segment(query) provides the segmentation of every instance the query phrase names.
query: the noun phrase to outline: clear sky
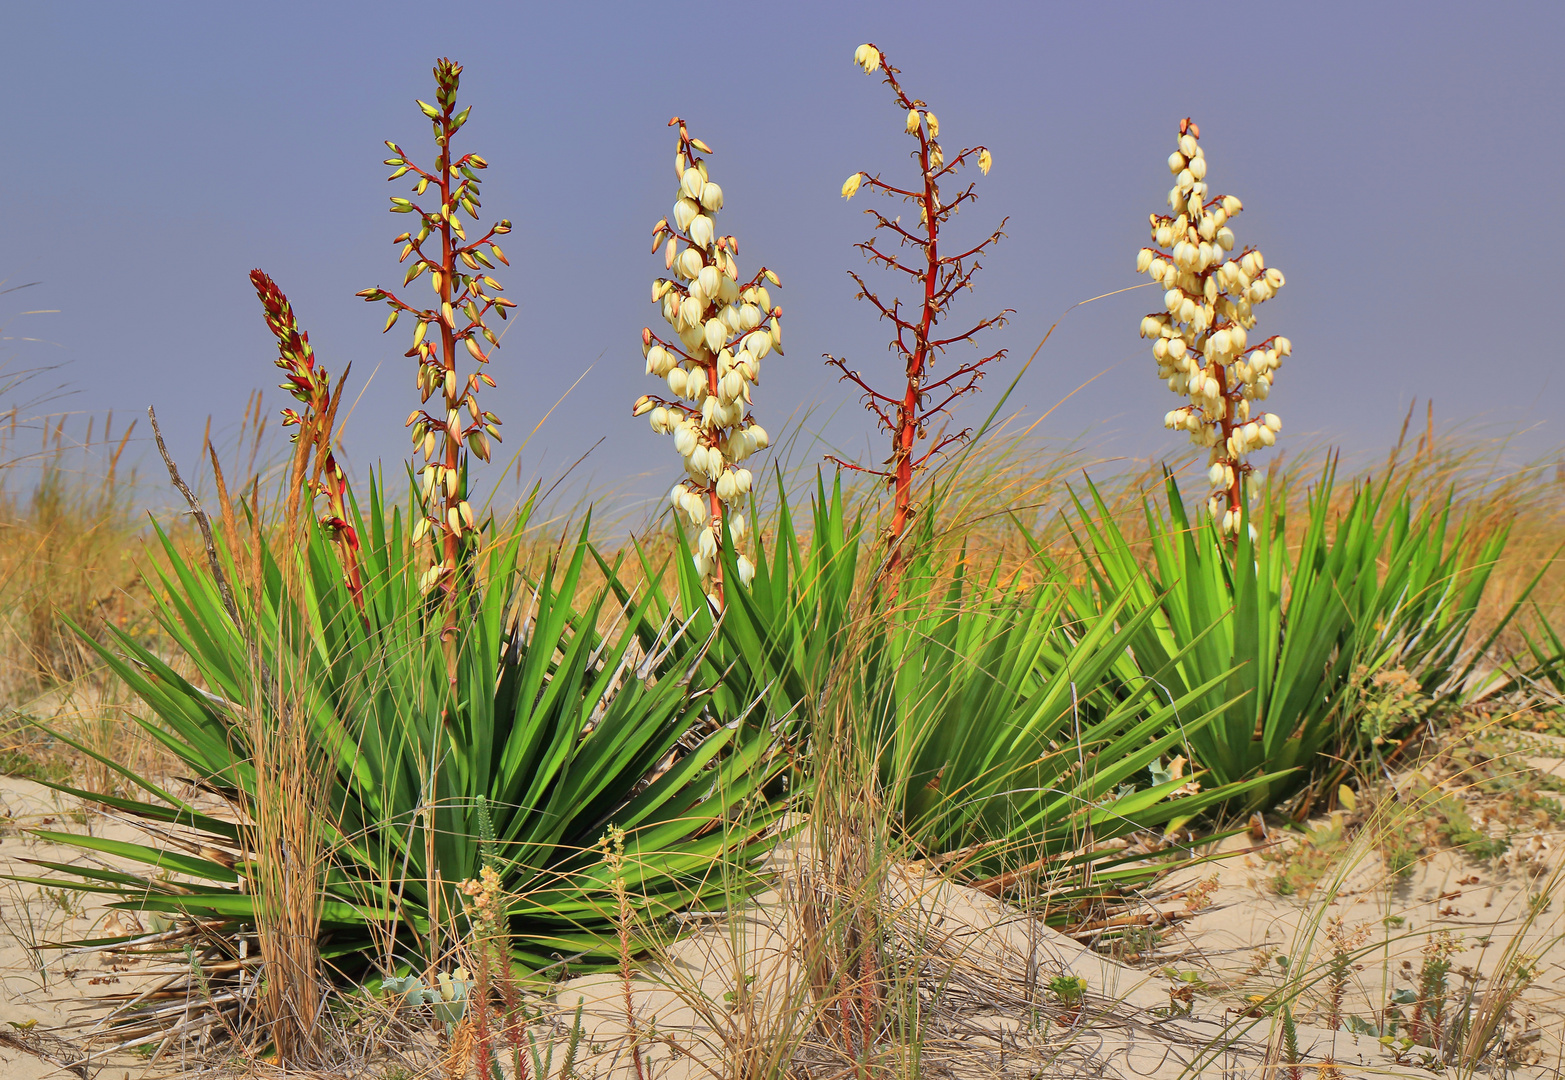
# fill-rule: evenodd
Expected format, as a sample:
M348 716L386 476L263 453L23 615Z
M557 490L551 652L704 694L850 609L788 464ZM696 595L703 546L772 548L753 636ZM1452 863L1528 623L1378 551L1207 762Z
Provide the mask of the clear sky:
M1565 384L1558 376L1565 239L1565 4L839 3L738 4L58 3L8 6L1 82L7 167L0 177L0 277L38 286L0 299L12 341L0 363L64 365L50 377L73 392L46 408L137 413L155 403L181 459L194 463L205 418L231 433L250 390L274 384L273 349L246 273L259 265L285 288L333 375L352 361L351 461L401 460L403 419L416 400L402 327L382 338L383 309L356 301L355 290L401 281L390 239L407 219L387 215L383 138L427 155L429 130L412 103L432 96L431 62L446 53L466 64L461 97L474 106L463 146L490 160L484 211L514 219L503 282L520 307L494 364L489 406L506 420L507 451L579 380L523 453L522 474L548 481L602 438L571 481L661 494L676 475L673 449L628 410L654 382L643 374L638 332L657 317L647 289L663 267L646 242L675 197L669 117L677 112L715 149L710 168L727 195L720 227L739 236L742 266L764 262L781 274L786 357L768 359L754 411L775 434L804 412L824 449L870 461L884 455L868 420L820 361L829 350L894 383L884 330L847 280L868 223L837 191L851 171L906 171L907 141L887 90L850 63L857 44L874 40L940 117L945 144L991 146L996 165L956 224L958 238L1010 219L967 310L1016 309L989 341L1012 352L985 385L998 392L1062 311L1077 301L1138 283L1133 258L1170 183L1165 164L1183 115L1200 122L1214 190L1244 199L1236 231L1287 273L1288 286L1260 311L1261 333L1287 333L1295 348L1271 399L1288 439L1388 446L1411 399L1433 397L1439 417L1520 434L1518 457L1559 448ZM1136 322L1157 299L1145 288L1072 311L1019 384L1012 403L1036 416L1099 371L1103 374L1037 429L1055 440L1083 439L1093 456L1148 455L1180 448L1159 423L1176 400L1157 382ZM987 406L980 396L959 419L976 421ZM23 308L57 308L59 315L15 317Z

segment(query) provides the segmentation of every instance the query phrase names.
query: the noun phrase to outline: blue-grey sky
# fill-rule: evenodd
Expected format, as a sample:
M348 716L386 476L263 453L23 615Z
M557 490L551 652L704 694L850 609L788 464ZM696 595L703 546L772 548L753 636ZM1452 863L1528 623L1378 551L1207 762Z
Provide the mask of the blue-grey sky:
M8 319L7 332L47 338L47 345L12 342L0 361L63 364L52 378L74 392L47 408L137 413L156 403L180 459L194 463L205 418L232 432L249 390L274 384L273 348L245 275L259 265L285 288L332 373L353 362L350 454L355 466L404 456L401 422L416 400L402 327L382 338L383 309L356 301L355 290L401 281L390 239L407 219L387 215L383 138L428 157L428 128L412 102L432 96L431 61L447 53L466 64L461 97L475 107L461 146L490 160L484 211L514 219L503 282L520 306L494 364L489 406L506 420L507 452L581 378L522 454L522 475L548 480L602 438L572 480L657 494L676 476L673 449L629 414L631 400L649 389L637 338L656 317L647 289L662 268L646 241L674 198L672 114L715 148L710 169L727 194L719 225L740 238L743 267L765 262L782 276L786 358L768 359L755 413L775 432L804 410L827 449L869 461L882 455L879 436L819 359L829 350L894 383L884 330L847 280L868 223L837 191L851 171L907 171L907 141L885 88L850 63L859 42L876 41L940 117L944 143L992 147L996 165L954 227L959 239L1010 218L967 311L1015 308L1013 320L986 340L1012 352L985 385L998 392L1061 313L1077 301L1135 284L1134 256L1170 182L1164 163L1185 114L1201 123L1213 188L1244 199L1236 231L1287 273L1288 287L1260 311L1262 333L1287 333L1295 348L1271 399L1290 439L1387 446L1412 398L1433 397L1439 417L1520 434L1517 455L1546 455L1560 445L1565 383L1557 377L1565 166L1565 4L792 3L757 4L60 3L9 7L0 77L8 168L0 176L0 276L41 284L0 302L60 314ZM1135 328L1156 298L1144 288L1073 310L1019 384L1012 404L1035 415L1103 371L1037 429L1107 457L1179 450L1160 419L1173 405ZM959 419L978 420L981 397Z

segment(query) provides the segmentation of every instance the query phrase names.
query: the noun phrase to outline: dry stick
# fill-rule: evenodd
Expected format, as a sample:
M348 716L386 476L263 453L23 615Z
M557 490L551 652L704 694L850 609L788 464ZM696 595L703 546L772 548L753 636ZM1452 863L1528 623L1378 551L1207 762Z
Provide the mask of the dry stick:
M271 705L275 705L271 673L242 620L232 591L217 553L209 518L192 489L186 484L166 446L153 407L149 405L148 412L157 446L173 484L186 500L202 534L209 566L214 576L224 608L245 642L249 656L261 677L263 695ZM225 505L225 517L232 509Z
M149 406L148 413L154 433L157 446L173 484L185 499L201 531L210 568L214 575L224 607L237 629L243 633L243 626L234 597L218 556L209 519L195 494L181 477L177 466L168 451L156 417L154 407Z

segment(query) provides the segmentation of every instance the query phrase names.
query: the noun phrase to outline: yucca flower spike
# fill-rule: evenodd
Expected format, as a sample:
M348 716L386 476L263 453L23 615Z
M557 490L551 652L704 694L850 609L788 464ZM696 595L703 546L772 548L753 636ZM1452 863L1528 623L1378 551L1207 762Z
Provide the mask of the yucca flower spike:
M487 462L500 438L500 418L478 406L480 388L497 384L485 369L500 338L486 321L495 314L503 321L516 303L500 295L504 288L491 274L497 264L510 265L496 238L512 231L511 221L502 218L474 240L467 237L461 216L476 222L480 206L481 173L489 164L477 153L455 154L450 143L468 120L471 108L456 109L462 65L443 58L434 67L436 104L416 103L432 126L437 156L429 171L414 163L396 142L386 141L393 182L413 172L415 198L429 191L439 202L428 206L403 197L391 197L391 212L417 214L417 230L400 233L392 242L401 246L399 262L410 261L403 287L427 273L434 295L426 307L410 302L383 288L365 289L357 295L369 302L385 302L390 310L384 329L388 332L404 314L416 321L405 356L416 362L416 385L424 407L411 411L407 420L415 455L425 459L419 474L420 515L413 528L414 540L429 542L428 562L418 581L421 592L441 588L449 602L455 599L459 562L477 541L476 524L468 499L470 456ZM464 375L457 366L470 360L480 366Z
M718 235L714 217L723 208L723 190L711 179L703 156L712 150L690 134L677 116L668 125L678 129L676 157L677 196L672 212L653 228L653 251L664 246L664 264L673 277L656 279L651 294L670 330L663 336L643 328L642 345L647 374L665 382L669 396L642 395L633 406L633 416L646 415L654 432L671 436L687 475L670 491L670 503L697 530L693 558L709 600L719 608L723 602L721 547L724 521L736 545L745 535L744 505L754 478L742 463L769 444L769 435L749 414L753 386L758 384L762 360L774 351L781 355L780 307L774 306L767 286L780 287L778 275L764 267L741 283L735 237ZM754 573L753 563L741 553L736 562L741 582L747 585Z
M1225 533L1237 534L1245 520L1242 479L1252 468L1247 459L1252 452L1275 444L1282 422L1275 413L1260 411L1258 403L1267 400L1283 360L1292 352L1290 339L1276 335L1251 343L1250 336L1256 325L1255 308L1275 295L1286 282L1281 270L1267 266L1261 251L1247 247L1231 258L1237 241L1230 224L1243 208L1238 197L1209 195L1207 165L1197 125L1187 118L1181 122L1177 148L1166 161L1175 181L1167 197L1170 213L1149 215L1152 244L1138 251L1136 272L1147 274L1164 289L1162 309L1141 319L1140 335L1151 340L1158 378L1188 402L1164 415L1166 428L1186 432L1193 444L1209 450L1207 477L1213 489L1206 505Z

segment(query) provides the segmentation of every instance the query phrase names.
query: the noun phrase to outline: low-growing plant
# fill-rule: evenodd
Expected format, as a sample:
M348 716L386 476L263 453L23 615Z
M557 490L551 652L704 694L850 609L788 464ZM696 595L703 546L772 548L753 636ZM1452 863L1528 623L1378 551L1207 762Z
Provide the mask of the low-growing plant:
M1452 496L1424 498L1401 483L1393 466L1377 480L1356 485L1346 509L1332 514L1335 465L1329 462L1308 499L1306 527L1297 551L1289 551L1284 492L1268 486L1250 526L1229 543L1210 516L1189 519L1175 478L1165 478L1167 515L1143 502L1150 549L1143 557L1094 485L1088 485L1089 502L1076 498L1071 541L1087 572L1087 581L1071 591L1073 608L1084 618L1099 616L1127 596L1158 611L1127 634L1127 677L1156 678L1175 698L1231 667L1234 673L1205 694L1200 708L1222 710L1219 719L1189 737L1190 756L1221 783L1275 771L1279 777L1249 791L1243 809L1270 807L1297 793L1331 791L1359 765L1372 765L1377 748L1353 720L1360 668L1372 673L1398 666L1415 674L1422 695L1433 707L1461 700L1484 689L1473 676L1489 644L1521 607L1526 591L1479 643L1467 637L1490 574L1505 547L1507 528L1485 529L1474 515L1453 505ZM1033 546L1051 572L1068 581L1068 568L1036 539ZM1403 714L1403 725L1415 724L1418 716Z
M1361 737L1374 747L1383 746L1398 734L1415 726L1423 719L1432 703L1417 678L1403 667L1394 667L1371 674L1366 666L1360 665L1353 673L1353 680L1360 688L1358 728Z
M1050 981L1047 988L1059 1004L1068 1011L1074 1011L1083 1001L1087 988L1086 980L1078 976L1058 975Z
M1464 949L1459 938L1450 931L1442 931L1428 936L1423 951L1423 957L1416 980L1416 997L1408 1024L1409 1036L1415 1044L1439 1049L1444 1035L1442 1022L1448 1002L1448 975L1452 966L1452 957Z

